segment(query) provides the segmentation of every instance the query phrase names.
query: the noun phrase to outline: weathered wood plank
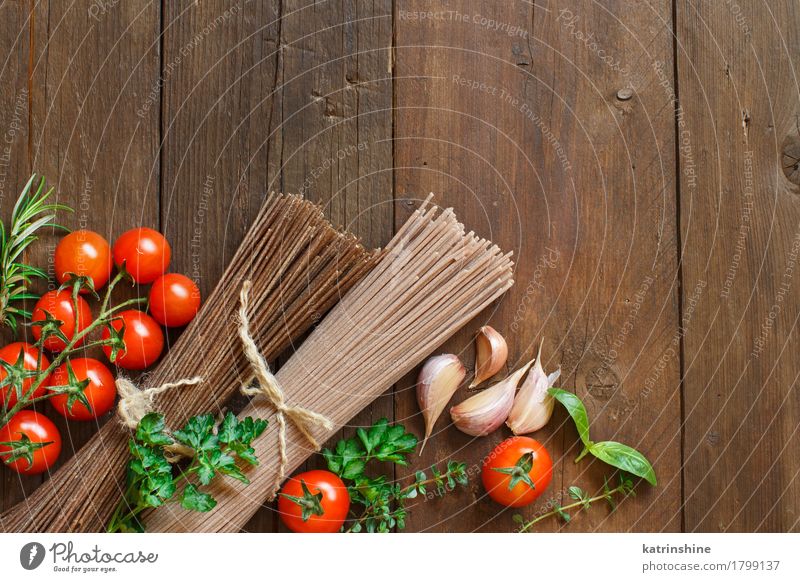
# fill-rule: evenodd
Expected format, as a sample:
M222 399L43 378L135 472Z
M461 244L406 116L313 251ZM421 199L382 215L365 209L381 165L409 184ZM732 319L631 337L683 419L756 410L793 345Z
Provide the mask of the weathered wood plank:
M275 179L268 171L267 156L277 144L270 139L280 107L273 90L276 72L278 23L276 2L219 2L188 3L166 3L164 16L163 95L163 141L162 218L168 238L173 241L173 269L187 273L197 281L205 297L211 292L265 197L267 185ZM149 115L159 117L159 107L157 102Z
M678 80L681 119L679 124L681 217L685 343L685 526L688 531L800 531L800 472L798 421L800 413L796 357L800 343L796 330L800 311L797 264L800 252L800 216L797 162L800 158L798 60L800 53L799 11L796 2L759 3L733 2L713 3L677 2Z
M384 47L384 61L391 38L390 3L379 4L360 16L355 3L333 3L321 12L300 3L283 6L288 18L280 19L278 1L240 4L212 3L167 7L164 29L164 98L163 213L167 234L183 245L175 251L174 266L193 273L205 294L215 285L225 263L269 189L300 192L324 205L332 219L364 237L366 245L380 245L391 236L391 77L385 64L370 51ZM277 527L273 508L265 508L245 528L251 531L274 531ZM390 398L380 414L392 412ZM369 30L355 21L364 17Z
M48 177L56 190L57 201L75 208L75 213L63 215L63 223L72 229L85 228L97 231L111 241L122 232L135 226L158 226L158 123L138 118L136 111L140 97L157 82L158 66L159 7L152 2L109 4L104 11L95 11L87 4L37 3L34 16L32 137L33 170ZM98 423L69 423L53 412L51 417L61 430L64 445L61 462L70 457L97 429ZM35 264L50 265L56 237L48 245L37 247L30 255ZM103 358L98 351L88 355Z
M547 369L562 365L564 387L578 391L590 411L594 438L622 440L643 450L654 461L663 483L656 491L640 486L640 496L609 518L601 507L575 520L569 530L676 530L680 524L679 360L676 353L656 376L659 359L671 346L678 328L675 246L674 119L650 64L657 59L671 68L670 3L658 1L651 11L632 10L628 2L614 2L606 9L590 2L485 3L454 2L431 16L426 2L397 2L396 27L396 147L398 223L404 219L415 200L434 190L441 205L453 206L469 227L516 253L518 282L498 306L442 348L459 354L472 365L472 335L483 322L490 322L510 340L510 366L517 367L534 356L540 338L545 338L544 352ZM453 457L468 462L472 475L471 493L428 502L410 518L410 529L512 531L511 515L485 498L478 475L482 458L509 433L505 430L477 440L459 433L445 418L422 456L420 466ZM538 435L557 463L553 485L526 517L543 510L551 502L565 502L565 488L575 483L592 492L601 488L605 467L586 461L574 466L576 432L560 409L549 426ZM412 389L398 397L397 416L423 431ZM633 100L618 102L616 92L630 85L636 90ZM559 527L552 522L542 524L541 531ZM597 45L580 41L591 33Z
M173 270L186 273L197 282L205 298L215 286L270 189L279 189L280 122L281 94L275 90L280 72L278 46L280 27L278 1L225 2L216 1L199 3L165 3L161 109L163 139L161 192L163 221L167 237L173 241ZM149 115L159 117L158 101Z
M29 84L30 27L28 6L19 3L6 3L0 5L0 51L4 57L0 72L0 212L4 222L8 221L17 197L30 175L29 136L30 106L31 96ZM14 505L42 482L41 477L24 477L0 467L0 509ZM10 331L4 327L0 336L0 340L5 344L13 340Z
M294 0L283 3L284 16L281 23L282 82L281 86L283 109L280 130L282 134L281 185L285 192L297 192L322 204L331 220L361 237L366 246L376 247L385 244L393 234L392 111L392 78L389 64L392 39L392 10L390 0L380 0L368 3L350 0L312 4ZM349 423L353 427L367 425L381 417L394 418L393 401L390 393L366 409ZM266 529L274 518L273 509L265 509L255 516L247 529ZM321 458L315 457L305 464L307 468L323 466ZM350 436L352 429L343 429L343 436Z

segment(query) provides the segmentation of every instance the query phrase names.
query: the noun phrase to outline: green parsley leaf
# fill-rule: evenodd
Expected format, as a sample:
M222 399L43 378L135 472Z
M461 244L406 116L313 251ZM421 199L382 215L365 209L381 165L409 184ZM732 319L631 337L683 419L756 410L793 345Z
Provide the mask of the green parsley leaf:
M159 446L170 445L174 441L165 433L165 424L164 415L156 413L149 413L142 418L137 427L135 437L136 441L141 442L146 445L155 447Z
M210 414L191 417L182 429L178 430L173 433L176 439L180 442L198 451L212 451L219 448L219 437L213 432L214 426L214 417Z
M200 512L207 512L212 510L218 502L209 494L201 492L193 485L189 483L184 489L181 499L181 506L188 510Z

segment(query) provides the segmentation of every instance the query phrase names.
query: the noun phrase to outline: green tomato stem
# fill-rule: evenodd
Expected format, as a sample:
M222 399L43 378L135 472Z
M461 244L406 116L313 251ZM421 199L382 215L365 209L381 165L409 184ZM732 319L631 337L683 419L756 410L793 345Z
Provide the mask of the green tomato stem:
M112 315L118 311L127 307L144 302L145 298L136 298L125 301L114 307L108 307L113 290L123 277L124 273L118 273L109 284L105 293L100 312L97 317L84 329L74 334L72 338L64 349L57 355L46 369L38 374L28 389L14 406L0 417L0 427L5 426L16 413L23 408L34 402L48 399L56 394L49 392L42 396L34 398L30 398L46 378L69 358L79 350L83 351L86 347L80 345L87 336L100 327L109 323ZM38 349L38 362L37 369L41 369L43 346ZM75 311L77 318L77 307Z

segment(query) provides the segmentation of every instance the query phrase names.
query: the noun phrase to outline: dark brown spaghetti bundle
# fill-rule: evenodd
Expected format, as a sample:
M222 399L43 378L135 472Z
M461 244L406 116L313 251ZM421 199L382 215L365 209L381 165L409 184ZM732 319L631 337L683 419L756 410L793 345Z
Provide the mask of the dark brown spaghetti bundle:
M238 531L272 494L277 477L298 467L313 451L313 443L324 441L368 404L378 397L513 284L511 256L471 232L466 234L451 209L438 213L425 202L392 239L375 268L339 303L276 375L277 400L270 390L254 398L239 417L252 416L270 419L267 431L253 443L261 464L248 470L249 487L233 481L214 482L207 488L219 504L209 513L189 512L171 505L154 510L146 520L148 531ZM332 421L327 429L319 424L306 426L278 417L282 406L312 411ZM286 443L285 463L280 456L284 435Z
M236 312L240 287L245 280L252 281L250 313L253 333L265 358L271 360L306 331L351 287L367 273L377 260L379 253L365 250L354 236L339 231L326 221L319 207L297 196L273 194L268 200L233 258L222 279L196 318L162 362L141 384L155 387L177 379L201 375L204 381L198 385L174 389L157 396L155 408L165 414L169 425L181 425L192 415L220 410L250 373L237 340ZM123 477L128 455L127 442L130 433L115 421L109 421L85 446L30 497L0 517L0 529L7 531L102 531L122 493Z

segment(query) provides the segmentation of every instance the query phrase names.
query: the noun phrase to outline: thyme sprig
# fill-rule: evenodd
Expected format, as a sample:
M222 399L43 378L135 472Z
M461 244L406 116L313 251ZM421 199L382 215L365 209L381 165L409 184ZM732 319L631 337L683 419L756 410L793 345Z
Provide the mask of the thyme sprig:
M387 532L394 528L403 529L409 508L405 502L426 494L431 487L440 497L460 485L468 485L467 465L454 461L449 461L442 472L437 466L431 467L431 478L422 471L415 472L414 482L405 486L399 483L388 482L385 476L370 477L365 473L369 462L383 462L404 466L408 465L408 456L416 450L418 439L414 434L408 433L402 425L391 426L386 418L382 418L368 429L358 428L355 437L339 440L334 450L326 449L322 453L327 462L328 469L338 475L347 484L352 506L357 508L349 525L344 527L346 532Z
M511 519L520 526L519 532L523 533L531 530L534 525L546 519L557 516L567 523L573 518L568 512L572 510L578 511L590 508L593 503L600 501L608 502L612 512L616 510L617 504L616 497L630 497L635 495L633 479L621 472L619 483L616 487L611 488L606 478L602 493L591 497L586 491L577 486L568 487L568 494L576 502L563 506L556 504L552 510L538 516L531 520L526 522L521 514L514 514Z

